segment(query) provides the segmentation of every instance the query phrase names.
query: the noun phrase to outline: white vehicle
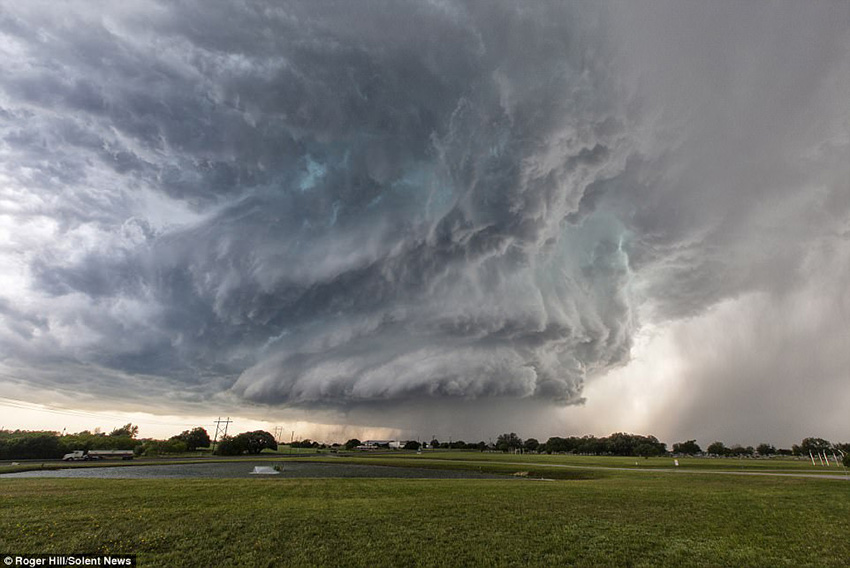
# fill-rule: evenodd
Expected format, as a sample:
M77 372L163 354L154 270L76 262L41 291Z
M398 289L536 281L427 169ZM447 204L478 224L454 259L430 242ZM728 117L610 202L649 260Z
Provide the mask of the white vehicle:
M132 450L78 450L64 455L62 459L65 461L86 461L104 459L112 457L118 458L119 457L124 460L128 460L133 459L134 455Z
M90 459L87 455L87 451L79 450L71 453L65 454L63 457L63 461L84 461Z

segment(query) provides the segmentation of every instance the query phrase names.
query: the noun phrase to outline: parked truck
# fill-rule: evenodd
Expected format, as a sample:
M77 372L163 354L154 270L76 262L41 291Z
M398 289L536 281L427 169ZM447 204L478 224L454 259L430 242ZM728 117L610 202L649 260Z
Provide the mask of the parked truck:
M111 458L120 458L124 460L128 460L133 459L134 455L133 450L76 450L76 451L63 455L63 461L84 461L97 460Z

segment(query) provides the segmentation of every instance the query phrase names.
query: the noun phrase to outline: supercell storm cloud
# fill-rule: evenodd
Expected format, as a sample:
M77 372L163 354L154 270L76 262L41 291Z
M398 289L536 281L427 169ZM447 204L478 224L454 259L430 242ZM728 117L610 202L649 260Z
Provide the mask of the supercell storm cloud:
M537 399L564 405L580 401L585 380L628 362L634 336L642 324L697 315L721 300L750 292L781 293L798 284L812 245L846 250L848 198L846 172L848 112L839 95L847 85L847 18L844 12L780 16L744 6L734 19L710 8L684 10L660 2L641 6L547 3L311 2L45 3L7 2L0 11L0 216L1 246L0 332L3 372L35 387L118 394L127 386L190 401L226 392L253 403L332 407L408 400Z

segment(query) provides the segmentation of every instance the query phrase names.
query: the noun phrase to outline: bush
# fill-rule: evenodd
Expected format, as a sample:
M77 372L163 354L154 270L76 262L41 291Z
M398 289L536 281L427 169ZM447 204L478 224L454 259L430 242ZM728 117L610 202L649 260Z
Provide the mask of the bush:
M134 454L138 456L142 455L147 456L157 456L163 454L169 454L182 453L187 451L187 444L180 439L173 438L164 441L160 440L146 440L140 445L134 448Z
M243 439L238 439L238 437L224 436L217 444L214 451L215 455L231 456L242 455L247 449Z
M57 433L53 432L30 431L17 431L9 433L4 432L0 440L0 459L50 459L61 458L64 454Z
M60 447L62 448L63 454L78 450L120 450L133 449L143 442L127 436L110 436L94 434L87 432L76 433L59 438Z

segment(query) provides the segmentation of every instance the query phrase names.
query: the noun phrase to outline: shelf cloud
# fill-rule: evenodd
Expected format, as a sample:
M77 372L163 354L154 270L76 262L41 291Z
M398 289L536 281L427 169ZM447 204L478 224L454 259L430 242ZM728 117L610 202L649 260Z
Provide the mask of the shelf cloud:
M850 229L848 11L843 5L818 3L768 10L761 4L724 8L661 2L616 4L387 2L69 3L26 2L0 9L0 332L0 367L4 380L42 389L136 397L163 396L176 406L223 396L249 404L322 409L382 408L397 405L524 400L561 406L581 403L584 383L629 363L634 336L645 326L687 321L725 301L755 294L766 307L799 297L815 262L826 281L847 276ZM835 294L836 318L848 313L847 287L827 287ZM711 363L704 360L694 380L710 381Z

